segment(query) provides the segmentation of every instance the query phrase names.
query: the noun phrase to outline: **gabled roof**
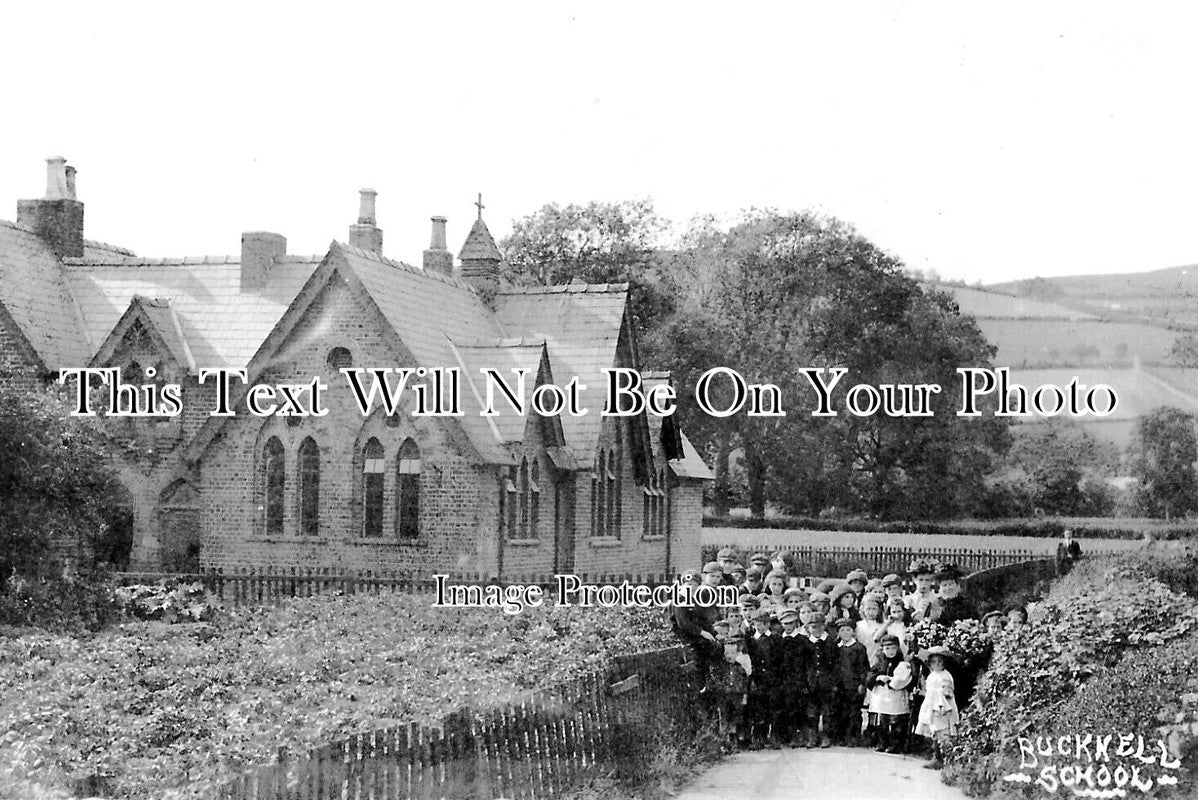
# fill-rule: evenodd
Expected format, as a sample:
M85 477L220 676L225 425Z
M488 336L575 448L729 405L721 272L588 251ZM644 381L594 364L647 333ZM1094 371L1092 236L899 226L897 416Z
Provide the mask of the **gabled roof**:
M709 480L714 479L714 475L686 436L678 427L675 417L664 418L648 414L650 429L661 445L660 450L671 470L678 478ZM645 393L658 385L670 383L670 372L641 370Z
M126 311L101 345L91 363L96 366L107 363L130 328L136 321L140 321L153 338L157 347L187 374L196 374L197 366L182 331L180 323L169 299L153 299L135 295Z
M581 402L589 412L581 417L562 416L562 424L567 443L580 463L591 464L601 429L605 379L602 370L616 365L616 349L624 319L628 284L573 284L566 286L512 289L499 292L495 299L495 316L509 335L543 339L546 343L552 372L560 385L577 375L585 388L580 391Z
M518 443L523 441L526 427L532 413L528 406L531 395L537 384L545 348L544 341L530 342L523 340L503 340L493 343L455 344L464 377L485 406L487 380L481 370L493 369L500 373L508 386L517 387L518 383L514 370L527 369L521 400L526 410L524 417L516 413L499 390L495 390L495 409L498 413L490 419L500 440L505 443Z
M12 223L0 220L0 300L20 329L34 353L47 370L85 366L91 354L90 343L56 255L36 234Z
M251 292L241 292L241 265L238 257L215 257L150 259L124 256L110 250L80 259L65 259L64 271L83 318L89 338L97 344L104 341L137 295L167 300L172 314L198 368L244 368L316 267L321 257L286 256L272 267L265 287Z
M502 261L502 256L492 235L480 216L473 225L458 256L462 261L473 260L487 260Z

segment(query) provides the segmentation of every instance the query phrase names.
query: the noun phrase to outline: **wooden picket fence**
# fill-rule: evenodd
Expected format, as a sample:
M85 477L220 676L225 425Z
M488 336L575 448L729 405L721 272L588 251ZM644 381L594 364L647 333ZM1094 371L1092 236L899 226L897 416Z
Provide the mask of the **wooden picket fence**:
M213 568L194 574L135 572L116 573L116 579L123 584L154 583L163 580L179 582L195 581L201 583L226 605L234 606L277 602L288 599L332 594L353 595L370 595L400 593L431 593L435 587L434 574L428 571L414 572L375 570L337 571L331 568L263 566L225 569ZM598 575L578 574L581 581L602 584L618 584L622 581L653 586L669 582L671 578L663 573L627 573ZM465 585L485 585L496 581L486 573L450 573L449 583ZM555 579L552 575L540 574L505 576L503 582L529 584L553 587Z
M736 548L745 560L754 552L764 552L768 555L778 551L791 553L799 575L823 578L843 578L850 570L863 569L872 577L880 577L890 573L905 575L909 565L915 558L926 558L946 564L954 564L966 574L1041 558L1045 554L1029 549L1001 549L985 550L961 548L931 548L900 546L876 546L864 548L845 546L817 547L797 547L780 544L748 549L733 542L722 544L711 544L703 546L703 561L714 561L719 550L725 548Z
M395 800L402 798L506 798L528 800L560 797L589 778L608 773L621 780L638 781L649 778L656 744L692 740L704 722L695 709L696 691L694 665L686 663L686 648L675 648L620 657L604 673L531 693L515 701L490 708L459 710L431 724L412 723L358 734L317 747L298 759L281 756L275 763L262 765L217 787L211 798L221 800Z

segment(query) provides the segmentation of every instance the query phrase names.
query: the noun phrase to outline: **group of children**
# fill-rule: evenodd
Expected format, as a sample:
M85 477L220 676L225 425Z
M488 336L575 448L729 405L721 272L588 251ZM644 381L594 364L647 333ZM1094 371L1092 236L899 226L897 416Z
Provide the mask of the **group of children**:
M920 647L910 628L924 618L947 625L961 619L977 619L976 608L961 592L961 574L952 567L936 569L928 561L912 564L913 591L905 592L903 579L894 574L871 580L864 570L852 570L843 581L829 581L805 590L782 554L755 554L748 569L735 562L735 552L723 551L699 573L685 573L681 580L710 585L731 584L742 589L737 606L724 609L674 609L674 631L694 648L705 695L719 715L721 730L730 743L757 749L763 746L870 746L889 753L907 753L910 732L932 741L932 767L939 767L943 740L954 733L965 698L953 673L961 674L961 660L945 647ZM985 615L986 634L995 639L1008 627L1026 623L1026 612L1020 608Z

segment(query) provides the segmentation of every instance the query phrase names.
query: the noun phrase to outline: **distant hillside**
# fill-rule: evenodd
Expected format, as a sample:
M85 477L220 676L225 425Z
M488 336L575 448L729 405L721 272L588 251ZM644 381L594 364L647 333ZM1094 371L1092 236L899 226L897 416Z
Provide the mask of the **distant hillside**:
M1054 303L1081 311L1122 318L1134 317L1176 327L1198 327L1198 265L1187 265L1148 272L1038 278L990 285L987 290L1007 295Z
M974 288L942 284L935 287L954 295L963 314L973 315L986 338L997 347L995 366L1012 368L1012 379L1032 389L1044 382L1064 386L1075 376L1084 384L1106 383L1117 391L1120 401L1117 413L1105 419L1083 418L1089 430L1098 438L1126 448L1138 417L1161 405L1174 405L1198 416L1198 369L1180 369L1173 364L1169 354L1178 338L1198 329L1198 265L1158 270L1149 273L1038 278Z

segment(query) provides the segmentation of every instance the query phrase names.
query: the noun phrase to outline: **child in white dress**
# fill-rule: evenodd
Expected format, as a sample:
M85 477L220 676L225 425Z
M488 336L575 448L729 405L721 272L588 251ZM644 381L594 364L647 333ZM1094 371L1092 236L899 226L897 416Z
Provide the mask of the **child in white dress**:
M943 765L943 745L946 738L955 734L959 718L955 697L953 676L946 670L948 659L954 655L944 646L936 646L920 653L920 659L926 663L930 671L925 681L925 698L920 708L915 734L933 739L933 758L926 767L939 770Z

